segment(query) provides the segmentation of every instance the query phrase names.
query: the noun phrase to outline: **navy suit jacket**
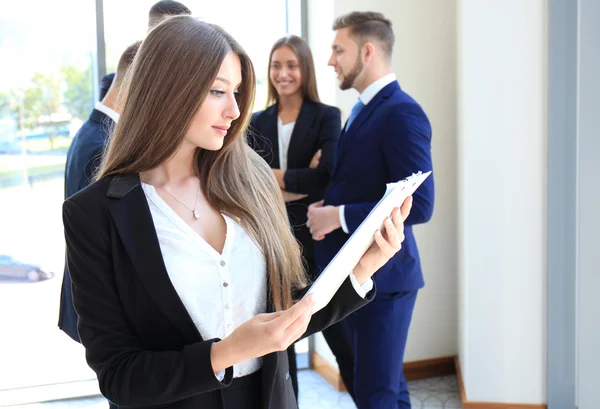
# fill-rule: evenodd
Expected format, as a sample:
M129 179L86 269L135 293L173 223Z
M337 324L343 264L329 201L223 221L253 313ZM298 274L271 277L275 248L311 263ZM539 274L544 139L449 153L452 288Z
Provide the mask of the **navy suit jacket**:
M102 153L110 132L114 125L114 121L104 113L94 109L89 118L82 126L75 136L68 151L65 169L65 199L70 197L91 183L94 172L100 164ZM59 328L66 332L73 340L79 341L77 330L77 316L73 307L70 275L67 267L65 265L61 294L59 318Z
M304 247L304 255L310 262L314 263L314 242L310 233L306 226L308 205L322 199L335 165L335 156L341 129L341 115L338 108L305 100L302 106L292 132L287 155L287 170L284 177L286 190L295 193L309 194L306 198L286 204L289 219L296 237ZM251 123L252 127L259 135L250 134L249 143L267 162L272 168L279 169L281 165L279 159L278 130L277 126L278 114L278 103L262 111L258 112L253 115ZM309 169L311 159L320 148L322 152L319 166L315 169ZM315 268L311 264L310 271Z
M418 103L401 89L395 81L385 87L362 109L349 128L343 131L338 147L336 167L325 195L325 205L345 205L345 218L350 234L354 232L384 194L387 183L396 182L419 171L432 171L431 148L431 128L428 118ZM434 198L434 181L432 173L413 195L413 204L411 212L405 223L405 240L400 251L374 275L378 290L385 293L416 290L424 285L417 245L412 230L412 225L426 222L432 217ZM316 244L316 255L319 268L323 269L341 248L350 236L338 228Z
M99 89L99 100L102 101L106 95L114 80L115 74L116 73L111 73L104 75L101 79Z

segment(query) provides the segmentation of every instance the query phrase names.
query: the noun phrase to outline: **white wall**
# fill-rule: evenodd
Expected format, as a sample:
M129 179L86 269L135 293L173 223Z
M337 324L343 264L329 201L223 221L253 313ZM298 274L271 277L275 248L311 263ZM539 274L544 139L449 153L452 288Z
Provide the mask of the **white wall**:
M578 200L577 207L578 227L578 269L577 338L577 400L579 408L584 409L598 408L598 389L600 385L597 368L600 364L600 329L598 325L598 317L600 313L600 301L598 297L598 288L600 288L600 254L597 247L600 242L600 217L597 212L600 207L600 193L598 189L598 179L600 175L600 164L598 160L600 153L600 134L598 122L598 94L600 90L600 50L597 43L600 38L600 2L591 0L580 0L579 43L578 138Z
M545 291L546 287L546 235L547 49L547 0L506 0L502 2L474 0L459 0L458 12L459 84L459 131L460 227L460 357L467 398L472 401L543 403L546 397Z
M333 35L331 28L335 17L353 10L368 10L379 11L392 21L396 39L393 62L393 67L402 88L412 95L423 107L428 115L433 127L433 161L436 181L436 199L433 219L425 225L416 227L416 231L426 283L425 287L419 294L406 350L405 361L410 361L455 355L458 351L457 281L457 228L456 97L456 0L450 0L394 0L372 0L367 7L363 1L353 0L309 0L309 40L315 60L320 96L324 102L341 107L346 117L358 95L354 90L339 91L332 67L327 67ZM326 349L324 342L317 340L316 347L318 352L333 363L333 358Z

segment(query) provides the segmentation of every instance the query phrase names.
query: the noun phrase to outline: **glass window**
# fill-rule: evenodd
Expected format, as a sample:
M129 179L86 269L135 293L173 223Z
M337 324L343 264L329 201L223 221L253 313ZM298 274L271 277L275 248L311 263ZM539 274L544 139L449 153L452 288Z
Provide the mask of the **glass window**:
M255 68L257 79L257 89L254 110L264 109L266 101L268 72L268 59L271 46L276 40L285 35L287 27L286 6L286 0L258 0L254 1L236 0L223 1L187 0L181 0L191 11L193 15L211 23L218 24L231 34L242 46L252 59ZM147 32L148 12L155 0L142 0L134 2L126 2L119 0L104 0L104 7L107 72L114 72L121 53L131 44L144 38ZM291 25L293 29L299 28L299 23ZM294 6L292 11L297 11L300 7ZM231 13L224 12L224 10L236 10ZM299 15L295 15L294 21L299 20Z
M59 297L64 265L64 244L61 211L64 193L63 180L65 157L73 135L87 118L93 105L92 94L92 51L95 35L94 31L95 11L93 1L64 0L54 1L34 1L4 2L0 10L0 59L2 66L0 86L0 326L2 333L0 340L0 406L11 401L20 388L93 379L94 375L85 362L82 347L57 329Z

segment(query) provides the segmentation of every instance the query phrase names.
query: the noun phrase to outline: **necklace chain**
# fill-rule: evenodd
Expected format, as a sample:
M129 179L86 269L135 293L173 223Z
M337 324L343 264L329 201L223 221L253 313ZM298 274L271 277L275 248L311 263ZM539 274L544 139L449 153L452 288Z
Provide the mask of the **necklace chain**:
M174 195L161 186L158 186L158 187L172 197L178 202L186 208L191 211L195 219L197 220L200 216L197 210L196 210L198 198L200 187L200 182L198 185L198 189L196 195L194 206L192 209L180 200Z

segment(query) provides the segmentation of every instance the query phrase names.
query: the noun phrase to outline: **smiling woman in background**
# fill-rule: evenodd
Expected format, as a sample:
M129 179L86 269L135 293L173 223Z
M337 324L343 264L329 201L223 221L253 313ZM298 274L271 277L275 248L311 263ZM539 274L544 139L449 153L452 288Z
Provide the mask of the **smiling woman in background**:
M260 135L255 135L250 141L252 146L270 165L283 192L289 219L295 235L302 245L303 252L311 281L317 278L316 265L312 235L306 225L308 205L323 199L325 189L335 165L335 155L341 128L341 116L338 108L320 103L318 93L312 53L308 45L302 38L292 35L277 40L271 49L269 61L268 108L253 115L251 125ZM295 392L298 394L295 351L293 345L289 348L290 372ZM345 383L349 382L348 390L352 390L352 368L340 368ZM325 334L326 338L335 337L334 345L341 345L345 338L336 336L338 330L344 330L341 326ZM348 357L344 362L352 361L350 346L348 342L345 351L335 351Z

